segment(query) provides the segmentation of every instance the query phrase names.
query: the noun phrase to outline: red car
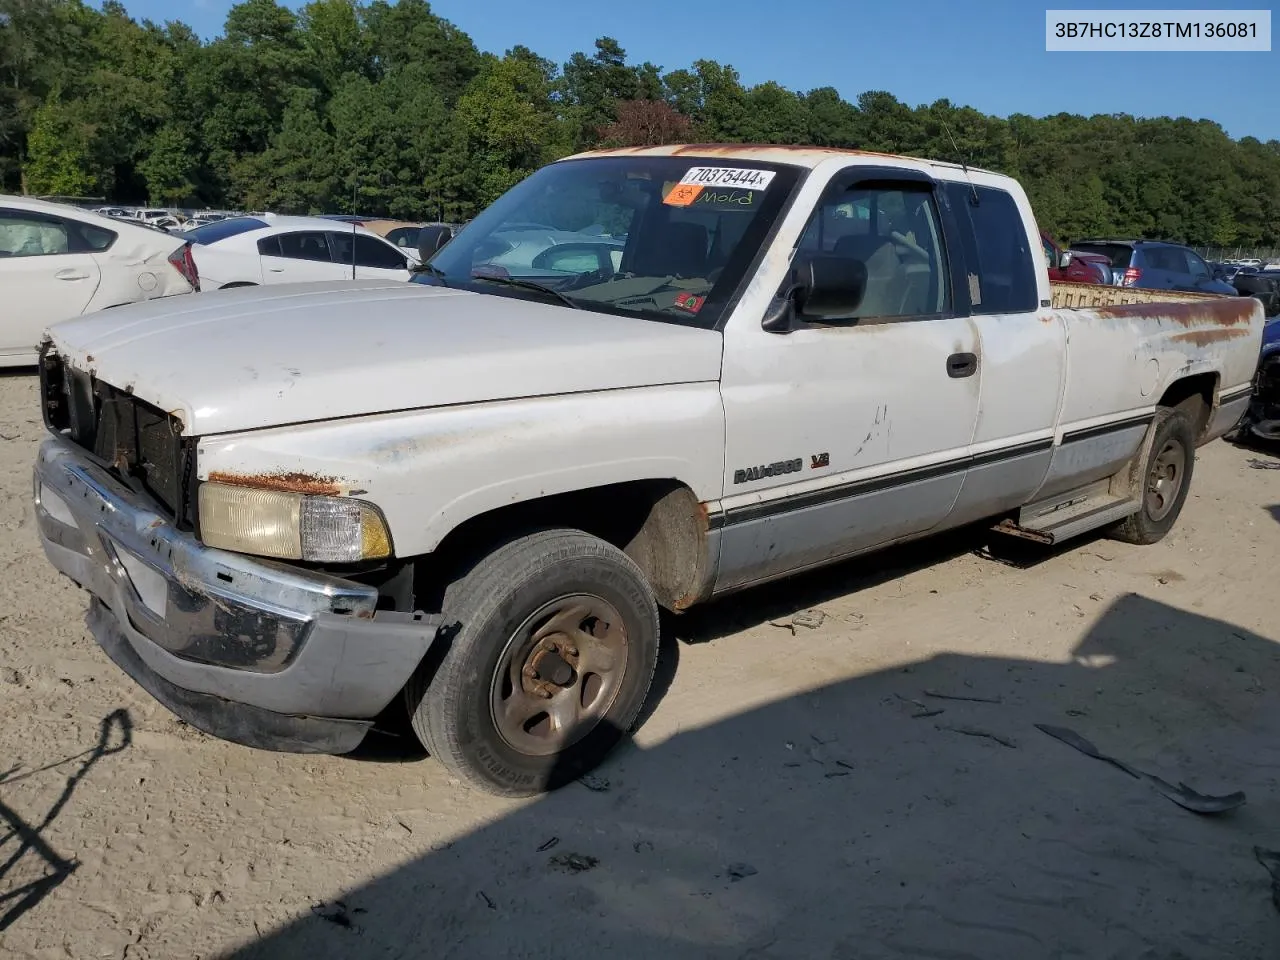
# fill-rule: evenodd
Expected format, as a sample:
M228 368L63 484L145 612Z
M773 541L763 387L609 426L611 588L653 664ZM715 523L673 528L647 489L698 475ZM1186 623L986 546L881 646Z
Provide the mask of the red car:
M1098 284L1110 284L1112 280L1109 260L1105 255L1073 251L1064 251L1048 233L1042 230L1040 234L1049 275L1051 282L1064 282Z

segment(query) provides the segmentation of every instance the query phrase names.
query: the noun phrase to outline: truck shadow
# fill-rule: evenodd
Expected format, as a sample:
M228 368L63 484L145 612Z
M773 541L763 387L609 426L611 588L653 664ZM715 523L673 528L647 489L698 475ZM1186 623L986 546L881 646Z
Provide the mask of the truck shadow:
M127 709L117 709L100 721L98 742L87 751L35 770L22 772L19 765L0 774L0 787L11 786L20 781L76 761L79 765L67 778L63 790L38 822L29 821L5 801L0 800L0 825L7 831L0 835L0 918L0 933L11 926L23 915L37 906L78 868L78 862L59 856L43 835L64 810L76 790L100 759L128 748L132 741L132 721Z
M947 655L844 680L677 735L652 747L626 746L597 773L609 782L603 792L574 783L353 889L334 902L225 956L235 960L414 957L730 957L991 960L1049 956L1094 958L1259 957L1280 955L1280 931L1266 873L1253 858L1252 846L1279 847L1280 645L1246 630L1135 595L1123 595L1101 613L1068 662ZM1250 802L1230 814L1203 818L1174 805L1144 783L1040 733L1036 722L1067 726L1138 767L1209 794L1244 789Z
M682 642L694 644L712 641L771 621L783 620L797 613L969 554L1020 569L1030 569L1067 552L1077 552L1104 537L1100 531L1077 537L1068 543L1050 547L993 532L988 521L858 557L801 575L753 588L749 594L731 595L693 609L673 620L672 627Z

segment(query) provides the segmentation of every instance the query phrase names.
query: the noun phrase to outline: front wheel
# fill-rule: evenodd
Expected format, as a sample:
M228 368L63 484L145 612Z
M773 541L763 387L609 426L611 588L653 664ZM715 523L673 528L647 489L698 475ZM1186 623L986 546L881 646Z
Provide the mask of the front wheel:
M446 589L442 607L447 651L432 676L424 665L405 688L413 729L425 748L458 777L493 794L524 797L557 788L595 767L630 729L641 709L656 667L659 645L658 605L641 571L624 553L602 540L574 530L549 530L524 536L497 548Z
M1116 540L1142 545L1153 544L1164 538L1176 522L1187 497L1195 463L1195 433L1190 419L1184 411L1162 407L1153 425L1154 437L1143 475L1140 509L1120 524L1111 534Z

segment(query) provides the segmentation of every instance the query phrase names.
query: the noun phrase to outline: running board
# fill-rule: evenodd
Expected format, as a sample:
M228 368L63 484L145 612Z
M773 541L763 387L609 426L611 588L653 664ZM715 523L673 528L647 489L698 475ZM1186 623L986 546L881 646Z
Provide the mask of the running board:
M1018 520L1007 519L993 527L996 531L1048 545L1052 545L1082 534L1120 521L1137 512L1141 506L1138 500L1104 496L1095 497L1049 512L1027 517L1025 509Z

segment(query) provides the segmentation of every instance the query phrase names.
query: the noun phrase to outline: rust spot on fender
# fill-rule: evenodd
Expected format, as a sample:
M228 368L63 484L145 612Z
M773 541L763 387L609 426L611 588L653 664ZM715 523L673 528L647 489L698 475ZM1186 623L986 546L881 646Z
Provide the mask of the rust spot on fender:
M344 491L337 478L297 472L282 472L245 475L216 471L209 474L209 481L260 489L314 495L339 495Z
M1187 328L1204 327L1234 327L1248 324L1259 307L1258 301L1252 298L1206 295L1203 301L1136 303L1091 308L1098 318L1120 320L1165 320Z
M1219 327L1190 331L1174 335L1170 340L1175 343L1187 343L1200 347L1204 347L1217 343L1248 336L1250 331L1236 327Z
M704 576L699 576L690 591L677 599L672 605L672 611L678 613L688 609L704 599L709 595L710 583L705 581ZM698 501L695 505L695 513L694 517L699 541L704 543L711 526L709 510L704 502ZM704 572L699 570L700 574Z

